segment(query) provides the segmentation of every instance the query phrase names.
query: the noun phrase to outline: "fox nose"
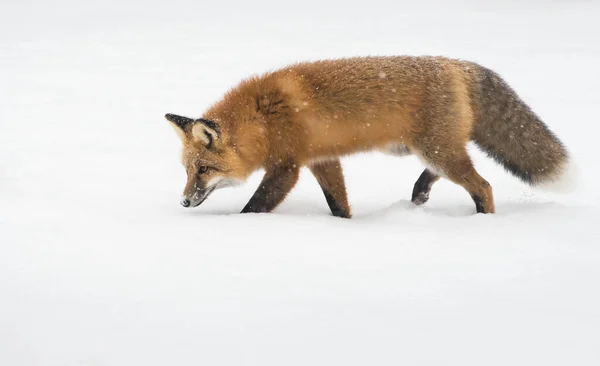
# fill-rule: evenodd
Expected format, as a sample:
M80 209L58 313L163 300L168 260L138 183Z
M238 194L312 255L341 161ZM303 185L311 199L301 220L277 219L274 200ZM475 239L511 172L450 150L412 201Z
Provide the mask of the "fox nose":
M189 199L185 197L183 198L182 198L180 202L183 207L189 207L191 203Z

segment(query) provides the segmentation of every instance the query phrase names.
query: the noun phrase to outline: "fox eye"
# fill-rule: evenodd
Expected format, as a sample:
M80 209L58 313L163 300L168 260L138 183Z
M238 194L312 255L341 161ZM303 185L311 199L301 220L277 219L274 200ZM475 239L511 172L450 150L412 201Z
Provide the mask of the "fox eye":
M198 171L199 174L203 174L207 172L209 168L206 166L201 166Z

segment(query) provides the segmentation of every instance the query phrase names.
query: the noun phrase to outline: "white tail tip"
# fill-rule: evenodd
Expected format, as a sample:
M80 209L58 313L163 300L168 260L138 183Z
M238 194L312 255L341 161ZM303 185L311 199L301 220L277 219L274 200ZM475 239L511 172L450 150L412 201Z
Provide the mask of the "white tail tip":
M581 186L581 182L579 170L576 164L575 164L570 157L558 170L558 174L556 178L550 181L544 182L536 185L536 188L547 191L557 193L569 193L574 192L577 188Z

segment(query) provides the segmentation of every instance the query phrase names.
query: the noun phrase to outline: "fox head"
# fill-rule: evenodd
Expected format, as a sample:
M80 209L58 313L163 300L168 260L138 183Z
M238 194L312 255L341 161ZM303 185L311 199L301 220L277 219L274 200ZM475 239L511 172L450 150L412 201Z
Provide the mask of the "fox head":
M242 169L243 165L234 149L228 146L226 133L217 122L203 118L193 119L172 114L168 114L164 117L171 123L181 140L183 145L182 161L187 173L187 182L180 202L183 207L195 207L199 205L216 189L235 185L241 183L249 174Z

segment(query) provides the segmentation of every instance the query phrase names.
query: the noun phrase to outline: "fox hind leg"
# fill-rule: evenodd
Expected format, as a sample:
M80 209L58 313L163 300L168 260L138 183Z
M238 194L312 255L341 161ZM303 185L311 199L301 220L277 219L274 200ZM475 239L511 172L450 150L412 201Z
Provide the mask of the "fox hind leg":
M438 146L435 151L430 152L426 149L420 153L421 157L435 169L438 173L455 183L463 187L471 196L476 206L477 213L495 213L495 208L492 189L489 183L482 177L478 173L475 169L471 160L464 146L456 146L443 149ZM423 183L430 182L432 178L428 179L427 176L423 179ZM420 177L415 186L419 183Z
M333 215L338 217L347 218L351 218L351 212L349 207L343 173L339 158L334 160L316 163L309 165L310 170L317 180L323 192L329 207Z
M430 170L426 168L419 177L415 183L412 194L411 201L416 205L421 205L425 203L429 200L429 194L434 183L439 180L440 176Z

